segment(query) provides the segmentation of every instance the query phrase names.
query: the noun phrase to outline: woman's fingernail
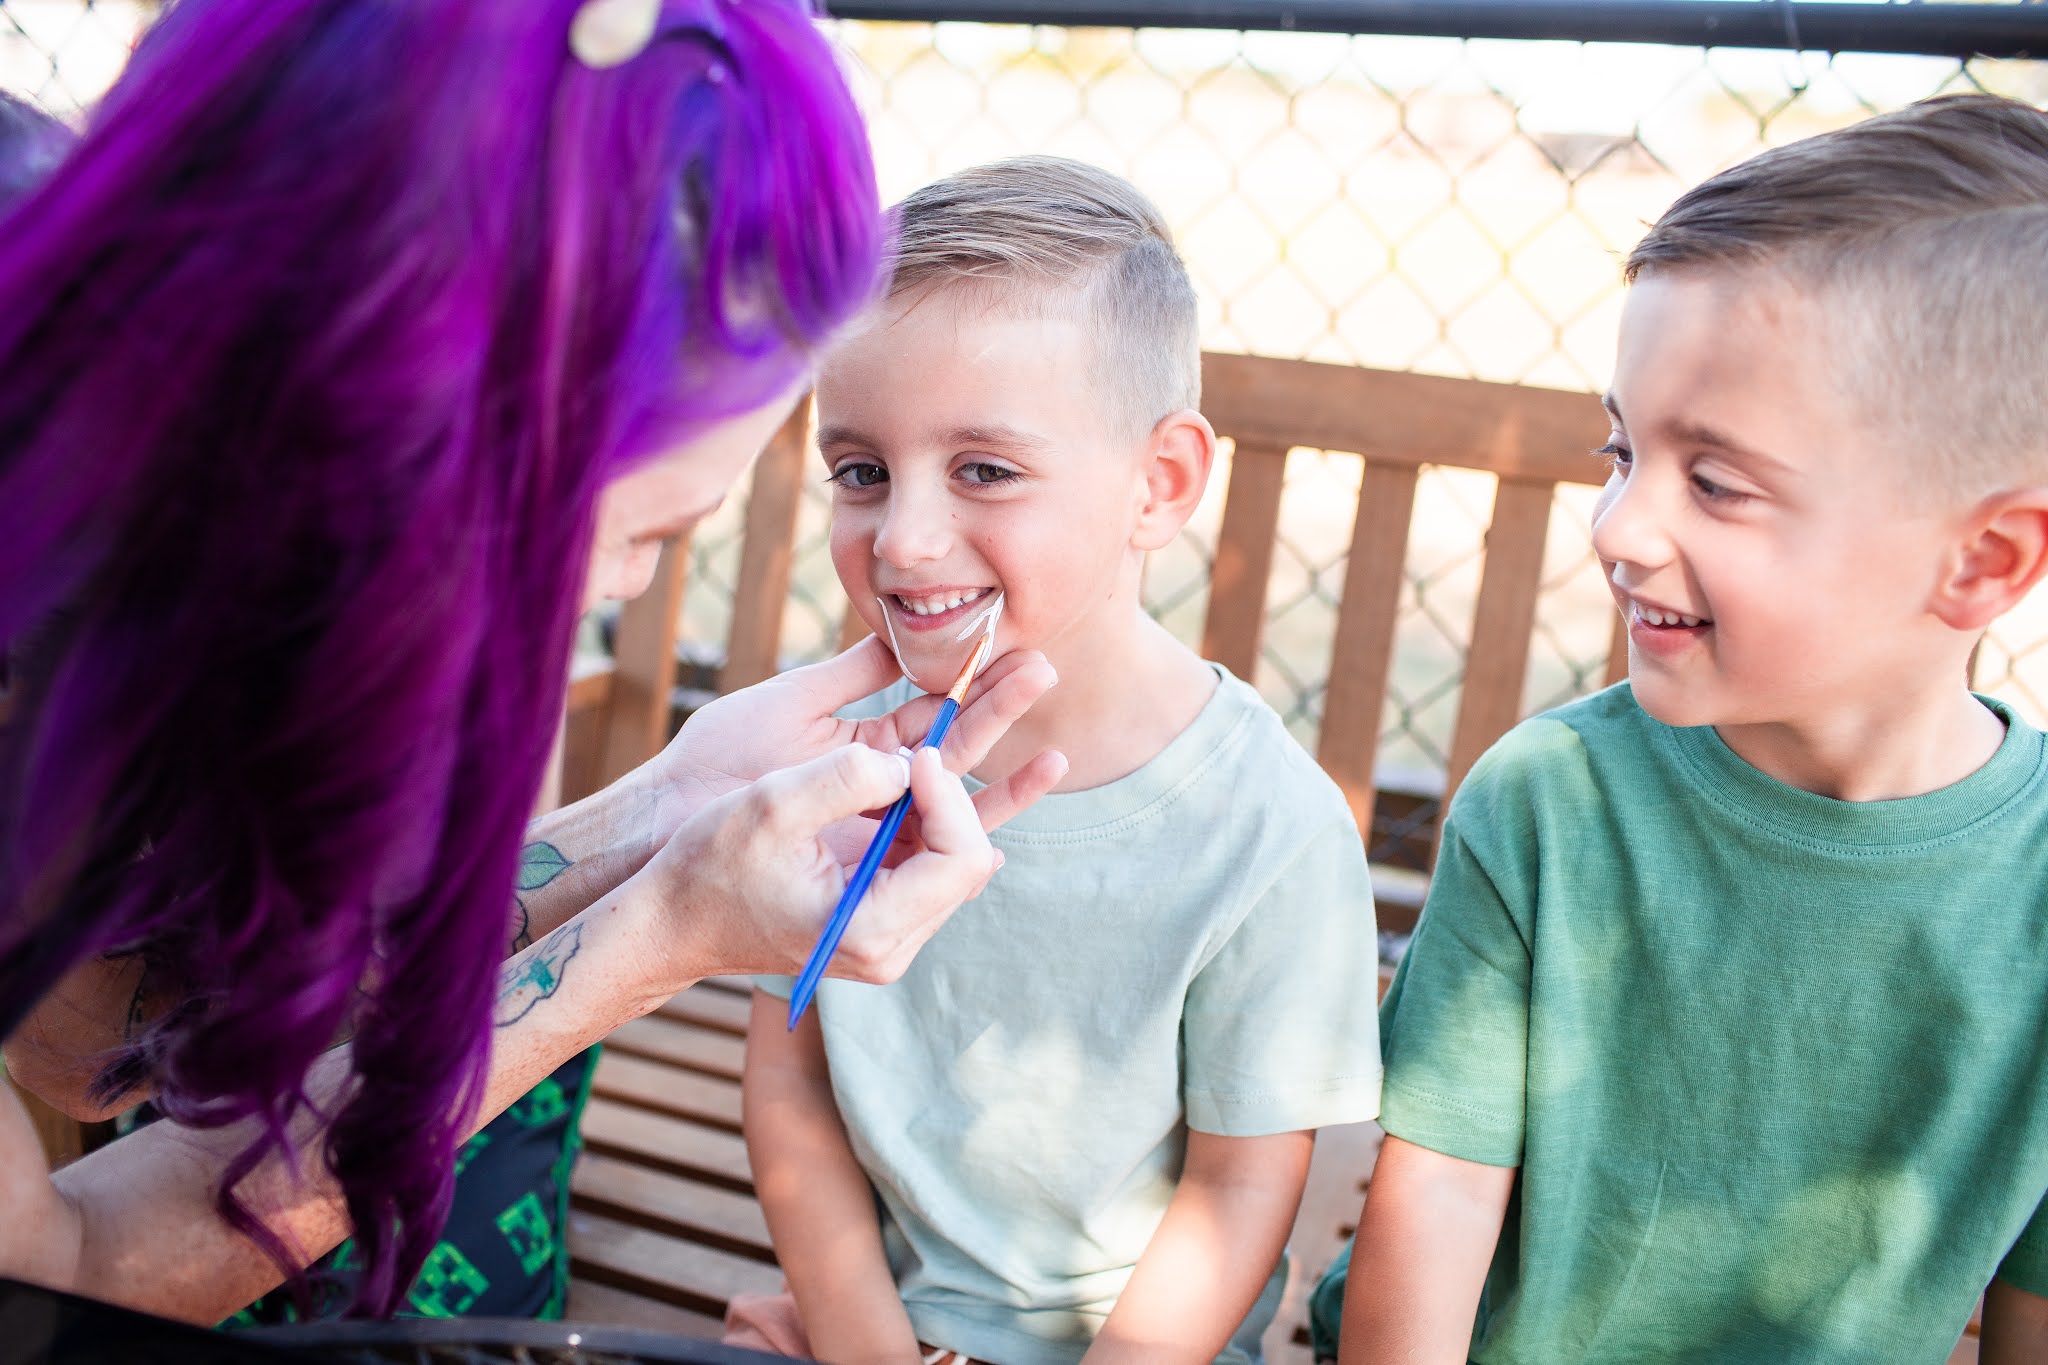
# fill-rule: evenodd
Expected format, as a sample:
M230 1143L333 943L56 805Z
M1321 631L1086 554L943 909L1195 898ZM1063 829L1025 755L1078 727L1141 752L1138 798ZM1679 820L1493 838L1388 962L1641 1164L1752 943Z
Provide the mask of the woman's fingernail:
M895 756L902 765L902 783L906 788L911 784L912 764L912 751L906 747L900 747Z
M999 872L1005 864L1006 858L1001 849L994 849L994 870Z

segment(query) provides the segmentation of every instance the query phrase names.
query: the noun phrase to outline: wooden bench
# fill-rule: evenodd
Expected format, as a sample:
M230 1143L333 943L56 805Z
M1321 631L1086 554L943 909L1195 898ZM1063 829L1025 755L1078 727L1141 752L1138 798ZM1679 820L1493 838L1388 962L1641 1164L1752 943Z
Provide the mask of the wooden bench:
M1607 430L1597 400L1586 394L1213 353L1204 358L1204 413L1234 444L1200 650L1249 679L1259 658L1288 452L1298 447L1344 453L1363 462L1349 557L1338 611L1316 758L1343 790L1364 835L1383 806L1414 826L1426 861L1443 801L1482 751L1519 719L1555 488L1562 483L1595 484L1605 475L1589 452ZM729 1294L780 1283L750 1182L740 1133L738 1084L747 1004L743 984L709 981L613 1036L597 1075L574 1187L571 1315L591 1321L653 1325L710 1334ZM1383 790L1375 772L1419 473L1424 465L1480 470L1498 477L1445 779L1437 791ZM651 755L669 738L687 546L666 549L649 593L625 607L615 633L615 664L583 664L572 683L562 786L569 799L603 785ZM792 574L794 531L808 452L808 414L800 410L775 438L752 474L729 637L716 685L726 691L771 676ZM1308 1361L1305 1294L1351 1232L1379 1140L1373 1124L1322 1134L1291 1247L1296 1272L1266 1348L1276 1365ZM1411 929L1420 899L1415 877L1379 888L1381 927ZM1616 619L1605 676L1626 674L1625 642ZM862 632L850 615L840 639L849 644Z

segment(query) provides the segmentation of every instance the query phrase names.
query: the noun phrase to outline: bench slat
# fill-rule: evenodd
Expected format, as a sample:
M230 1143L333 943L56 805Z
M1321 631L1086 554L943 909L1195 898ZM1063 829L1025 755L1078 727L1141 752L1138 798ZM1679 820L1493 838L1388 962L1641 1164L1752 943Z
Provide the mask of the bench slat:
M690 1241L702 1241L728 1251L772 1263L771 1240L758 1202L752 1197L601 1154L586 1154L578 1163L571 1181L576 1206Z
M1375 764L1394 647L1400 594L1417 482L1417 469L1367 461L1364 467L1330 665L1324 711L1318 745L1318 760L1344 793L1363 837L1369 842L1376 794Z
M603 1215L571 1209L569 1220L569 1248L573 1267L584 1278L648 1296L706 1315L722 1318L727 1302L735 1293L779 1293L783 1278L774 1267L712 1248L671 1238Z
M741 1075L744 1057L744 1040L721 1030L712 1030L653 1014L625 1024L611 1034L606 1043L630 1055L639 1055L737 1082Z
M593 1083L594 1095L737 1132L741 1123L739 1083L703 1075L608 1049L601 1057Z
M1446 778L1444 807L1476 759L1519 719L1531 635L1550 520L1554 484L1503 478L1499 483L1486 542L1484 570L1475 611Z
M695 1024L744 1037L751 1011L751 987L744 983L736 990L719 981L706 981L681 993L656 1010L657 1015L680 1022Z
M1210 352L1203 355L1203 410L1217 430L1253 443L1344 451L1391 463L1451 465L1536 481L1601 484L1608 473L1599 459L1588 454L1610 427L1597 397L1587 393L1306 361Z
M1211 578L1202 649L1203 656L1223 664L1241 679L1253 680L1263 630L1269 579L1287 456L1287 447L1239 440L1233 454L1226 501Z
M664 543L650 589L622 608L614 644L615 665L610 699L605 714L600 785L612 783L660 750L667 739L676 669L676 644L689 557L689 538L685 536Z
M703 1340L717 1340L722 1334L721 1320L597 1282L572 1277L564 1317L569 1323L633 1328L667 1333Z
M726 661L718 679L721 692L734 691L773 676L777 670L782 622L791 580L804 460L809 441L811 403L808 396L802 398L759 457L752 476L734 598Z
M741 1136L595 1097L587 1104L582 1128L586 1145L592 1152L638 1162L685 1177L708 1179L737 1192L752 1192L751 1173Z
M1611 637L1604 677L1605 684L1610 685L1626 680L1628 674L1628 622L1617 610L1611 629Z

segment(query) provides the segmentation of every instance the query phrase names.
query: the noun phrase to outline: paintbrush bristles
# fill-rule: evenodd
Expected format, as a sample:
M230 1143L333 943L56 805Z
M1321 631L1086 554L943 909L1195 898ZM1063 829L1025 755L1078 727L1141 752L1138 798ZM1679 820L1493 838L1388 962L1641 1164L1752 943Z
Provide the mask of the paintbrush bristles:
M957 706L964 705L966 694L974 680L987 662L993 648L994 637L992 632L983 636L976 644L961 672L947 695Z

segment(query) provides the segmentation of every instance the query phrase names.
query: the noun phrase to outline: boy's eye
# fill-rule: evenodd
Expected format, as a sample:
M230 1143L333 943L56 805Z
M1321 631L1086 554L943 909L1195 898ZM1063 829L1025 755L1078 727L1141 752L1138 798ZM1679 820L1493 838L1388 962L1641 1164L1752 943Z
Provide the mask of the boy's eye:
M888 477L886 469L878 464L861 461L849 461L838 466L826 481L844 488L867 488L886 482Z
M1727 487L1699 474L1693 474L1690 479L1701 496L1710 502L1731 503L1742 501L1751 496Z
M1615 441L1611 441L1595 449L1592 454L1604 458L1611 470L1626 471L1632 464L1632 451Z
M987 462L974 462L961 467L960 471L961 476L971 483L990 485L1002 483L1019 477L1016 471L1003 466Z

